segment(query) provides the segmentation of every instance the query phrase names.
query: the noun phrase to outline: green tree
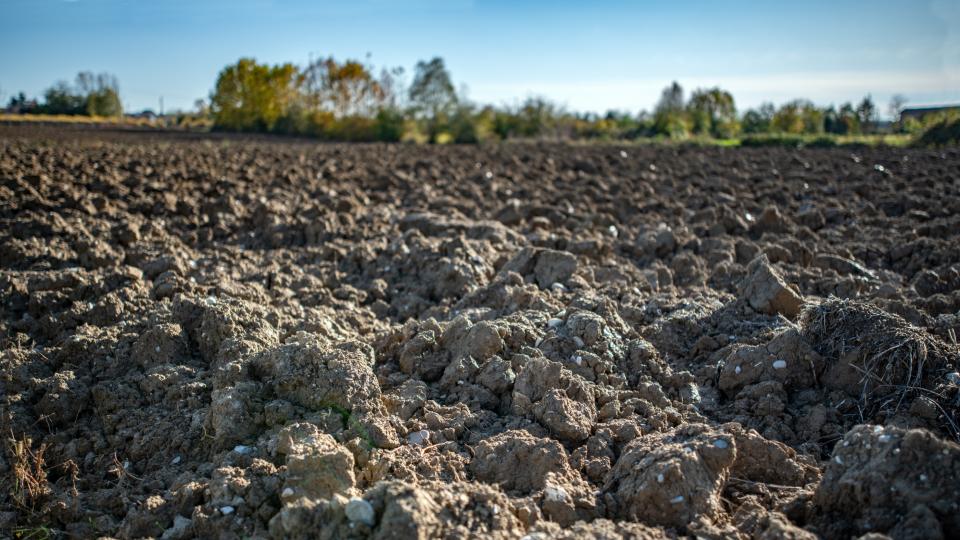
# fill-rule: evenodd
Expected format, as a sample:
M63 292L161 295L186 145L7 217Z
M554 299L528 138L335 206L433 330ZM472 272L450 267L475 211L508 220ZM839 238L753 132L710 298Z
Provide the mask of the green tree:
M772 103L766 102L756 109L750 109L744 115L741 124L743 132L747 134L754 134L769 133L772 128L772 123L776 112L776 108Z
M252 58L242 58L237 63L223 69L219 74L215 89L210 99L216 128L244 131L272 131L279 119L287 113L299 97L299 88L302 78L296 67L290 63L273 66L259 64Z
M70 86L66 81L59 81L44 92L44 104L41 110L45 114L81 115L86 113L84 96L77 93Z
M860 126L858 117L854 108L850 103L845 103L838 109L831 107L824 112L824 121L823 119L824 130L828 133L842 135L856 134L860 132Z
M458 100L451 78L442 58L436 57L428 62L421 61L416 64L414 78L409 91L409 99L412 107L416 113L425 115L434 118L442 114L449 114L456 105Z
M413 114L421 119L425 125L427 136L431 142L437 142L439 136L449 128L450 116L455 112L458 102L458 98L449 73L442 58L436 57L428 62L421 61L416 64L414 78L409 90L409 99Z
M683 138L689 133L689 124L684 105L684 95L682 87L675 81L664 89L654 112L654 131L658 134L674 138Z
M774 115L771 123L772 131L783 133L796 134L808 133L813 134L822 132L823 126L823 113L811 102L807 100L797 99L784 104L780 107Z
M105 73L95 75L90 72L82 72L77 75L76 86L80 95L84 96L86 114L93 116L116 117L123 115L122 104L119 92L119 85L115 76Z
M711 89L698 89L693 92L687 105L687 111L690 119L693 132L697 134L708 135L719 138L728 138L734 136L739 130L734 99L730 93L716 87Z
M873 133L875 129L877 117L877 110L871 95L866 95L856 109L856 113L860 126L861 131L864 133Z

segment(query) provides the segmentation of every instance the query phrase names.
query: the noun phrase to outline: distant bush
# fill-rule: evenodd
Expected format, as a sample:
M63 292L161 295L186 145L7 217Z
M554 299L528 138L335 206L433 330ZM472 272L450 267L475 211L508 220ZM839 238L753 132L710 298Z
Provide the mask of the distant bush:
M798 148L803 147L824 148L837 146L837 141L834 137L824 136L813 137L796 134L763 134L759 135L750 135L745 137L740 140L740 145L744 147L787 147Z
M383 108L378 111L375 121L376 139L380 141L389 142L398 142L402 140L404 133L406 119L401 111L395 108Z
M951 145L956 145L960 144L960 115L955 114L944 116L928 125L925 129L918 137L915 144L919 146L937 147Z

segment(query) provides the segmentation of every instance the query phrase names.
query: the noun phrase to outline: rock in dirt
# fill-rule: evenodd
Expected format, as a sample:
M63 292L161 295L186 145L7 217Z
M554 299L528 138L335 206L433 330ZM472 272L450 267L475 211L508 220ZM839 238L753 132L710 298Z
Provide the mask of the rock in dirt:
M390 425L382 399L380 386L372 370L373 352L369 345L353 342L346 342L333 347L327 347L310 334L300 334L285 345L262 353L254 359L254 364L266 377L277 396L315 411L333 411L350 416L350 425L356 427L359 436L382 448L393 448L399 445L399 439L394 428Z
M548 475L552 473L562 478L572 478L575 474L569 465L567 453L563 446L555 440L535 437L524 431L508 431L482 441L474 449L474 457L470 464L470 470L477 479L483 482L500 486L503 490L524 493L531 493L542 489L546 486Z
M482 537L497 539L520 538L524 530L509 499L500 491L482 484L462 483L425 483L418 486L396 481L378 483L364 493L363 497L349 500L338 496L330 501L315 501L308 499L299 499L285 506L270 520L270 535L277 539L353 539L370 538L379 540Z
M720 494L737 456L735 437L702 424L689 424L667 433L657 433L640 437L627 445L608 476L603 490L612 517L682 528L699 516L715 519L721 513Z
M286 456L287 471L284 492L286 498L305 496L313 498L329 499L335 494L349 495L356 482L354 474L354 458L352 453L326 433L320 433L316 426L306 423L296 423L284 428L278 436L278 451Z
M565 441L581 441L590 435L597 413L595 398L591 385L580 377L563 368L562 364L542 358L533 358L526 362L517 376L513 392L513 410L518 414L529 414L552 432Z
M524 276L532 274L540 288L549 288L555 283L564 283L572 276L577 269L577 257L569 252L550 249L536 248L524 248L508 261L500 271L505 272L512 271Z
M799 314L803 304L803 300L800 295L786 284L781 276L770 264L766 255L762 254L753 260L747 267L747 275L740 285L740 296L755 310L768 314L780 314L792 318Z
M736 459L731 469L731 476L742 480L792 486L802 486L819 481L820 473L815 461L808 456L799 455L794 449L781 442L766 439L754 430L746 430L738 423L730 423L722 426L723 430L733 435L737 450Z

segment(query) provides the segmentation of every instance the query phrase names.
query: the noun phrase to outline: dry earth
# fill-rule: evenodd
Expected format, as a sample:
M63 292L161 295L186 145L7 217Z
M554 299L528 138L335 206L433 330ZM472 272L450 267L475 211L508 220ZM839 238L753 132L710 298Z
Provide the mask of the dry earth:
M628 146L508 145L488 148L313 144L301 141L123 133L0 126L0 338L2 342L0 535L25 537L296 538L837 538L960 538L960 452L957 426L960 395L960 152L875 148L801 150Z

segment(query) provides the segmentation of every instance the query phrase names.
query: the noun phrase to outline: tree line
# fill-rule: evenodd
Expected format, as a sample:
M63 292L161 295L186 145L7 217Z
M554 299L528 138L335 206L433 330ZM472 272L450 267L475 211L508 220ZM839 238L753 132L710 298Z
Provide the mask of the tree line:
M362 141L474 142L517 138L612 139L664 138L679 139L694 137L723 139L762 134L811 135L846 135L871 134L878 131L878 109L869 95L856 104L846 103L838 107L818 107L809 100L797 99L776 107L771 102L739 114L732 94L720 88L695 89L688 97L676 81L665 88L653 111L636 114L612 110L603 115L570 112L543 97L530 97L515 106L476 105L458 93L442 57L416 63L410 86L404 86L402 68L380 70L356 60L338 61L331 57L311 61L303 68L290 63L270 66L246 57L220 71L209 105L216 129L305 135L329 140ZM894 131L917 131L920 126L894 124ZM895 96L891 112L895 117L905 100Z
M791 135L802 136L871 134L878 131L878 109L869 94L856 104L822 107L800 98L775 107L771 102L740 112L731 93L718 87L694 89L688 96L677 81L666 87L653 110L634 113L612 110L603 115L571 112L543 97L533 96L513 105L479 105L466 98L464 90L458 92L442 57L417 62L408 85L402 68L375 69L373 65L354 59L339 61L332 56L313 59L303 66L287 63L272 65L244 57L221 70L208 100L198 108L211 119L215 130L287 134L341 141L408 141L438 143L472 143L493 140L533 138L624 140L646 138L688 139L693 138L729 139L765 135ZM18 113L118 116L123 113L117 80L112 75L81 72L72 86L61 80L44 92L44 101L29 100L21 93L11 99L6 110ZM894 132L915 133L925 128L915 119L892 125ZM896 117L906 100L898 96L892 100L890 114Z
M120 98L119 85L115 77L107 73L95 74L87 71L78 73L72 86L65 81L58 81L44 92L42 103L35 99L28 99L23 91L12 97L7 106L7 111L18 114L83 115L91 116L116 117L123 115L123 108Z

